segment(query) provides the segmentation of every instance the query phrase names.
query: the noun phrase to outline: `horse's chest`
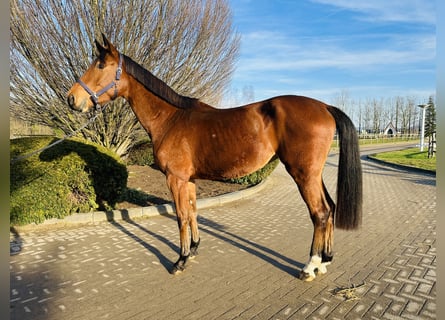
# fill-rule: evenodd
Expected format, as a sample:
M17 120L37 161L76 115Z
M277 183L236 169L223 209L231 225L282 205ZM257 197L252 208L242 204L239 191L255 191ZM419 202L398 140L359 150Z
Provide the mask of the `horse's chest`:
M169 171L188 172L188 173L192 171L192 160L190 146L188 142L183 139L169 139L164 141L159 145L154 148L154 154L156 163L163 172Z

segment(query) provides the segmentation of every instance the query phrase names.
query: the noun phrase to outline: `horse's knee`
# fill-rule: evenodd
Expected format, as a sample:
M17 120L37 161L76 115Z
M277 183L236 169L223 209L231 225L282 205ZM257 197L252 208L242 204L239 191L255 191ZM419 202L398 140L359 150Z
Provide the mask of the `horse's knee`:
M181 231L182 230L188 227L189 223L189 220L187 219L182 218L178 216L177 219L178 227Z

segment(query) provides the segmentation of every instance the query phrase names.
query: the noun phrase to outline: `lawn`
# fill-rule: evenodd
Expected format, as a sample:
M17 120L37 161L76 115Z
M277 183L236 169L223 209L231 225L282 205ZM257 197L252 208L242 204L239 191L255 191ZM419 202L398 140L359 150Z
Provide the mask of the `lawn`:
M428 158L427 150L422 152L420 152L419 148L410 148L404 150L388 152L381 153L372 155L372 157L381 160L391 163L413 167L419 168L436 172L436 157Z

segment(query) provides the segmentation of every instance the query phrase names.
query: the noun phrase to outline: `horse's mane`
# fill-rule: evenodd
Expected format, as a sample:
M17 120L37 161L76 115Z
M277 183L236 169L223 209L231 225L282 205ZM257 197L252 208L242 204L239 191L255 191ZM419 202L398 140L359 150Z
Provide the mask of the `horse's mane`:
M155 76L150 72L144 68L127 56L123 54L126 71L129 74L146 87L146 89L165 101L174 106L185 109L194 107L199 100L181 95L176 92L164 82Z

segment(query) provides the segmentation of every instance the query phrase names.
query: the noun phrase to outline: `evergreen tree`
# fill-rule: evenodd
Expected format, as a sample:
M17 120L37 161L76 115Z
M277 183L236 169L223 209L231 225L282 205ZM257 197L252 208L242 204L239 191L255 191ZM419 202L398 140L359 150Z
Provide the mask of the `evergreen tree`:
M428 137L434 135L432 134L436 132L436 113L434 100L432 96L430 96L427 106L426 112L425 123L425 137Z

